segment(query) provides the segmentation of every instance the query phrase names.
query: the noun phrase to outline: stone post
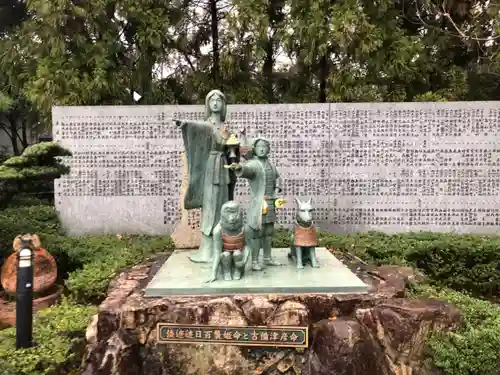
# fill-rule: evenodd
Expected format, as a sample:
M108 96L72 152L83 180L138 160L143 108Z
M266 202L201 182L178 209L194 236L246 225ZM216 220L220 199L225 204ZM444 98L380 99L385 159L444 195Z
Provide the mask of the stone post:
M180 192L180 200L181 218L174 231L171 236L175 244L177 249L194 249L199 247L201 239L200 224L201 210L198 209L189 211L184 208L184 198L188 185L188 170L187 157L185 152L182 152L181 156L182 162L182 180Z

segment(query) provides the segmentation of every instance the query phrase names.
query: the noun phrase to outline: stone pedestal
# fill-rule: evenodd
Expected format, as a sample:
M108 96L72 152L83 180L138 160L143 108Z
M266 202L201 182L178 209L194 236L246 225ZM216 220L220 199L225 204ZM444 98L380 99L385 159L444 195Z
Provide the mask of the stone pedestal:
M408 300L403 298L406 281L418 278L409 268L385 267L357 274L369 287L368 293L318 294L306 294L284 295L274 294L258 295L240 294L221 296L182 296L144 297L145 288L165 260L160 258L156 261L135 267L119 275L110 286L108 295L87 331L87 345L82 371L83 375L137 375L228 374L297 374L320 375L340 374L347 375L391 375L399 373L429 374L423 363L423 348L425 340L432 331L454 329L459 321L459 313L451 306L443 302L432 300ZM156 326L158 322L223 326L310 326L309 348L301 352L294 349L241 347L229 345L201 344L158 344L156 338Z
M304 269L297 269L288 256L290 250L285 248L277 248L272 250L273 257L283 266L273 267L267 267L261 271L251 271L251 262L248 261L244 276L239 280L225 281L220 274L219 279L212 283L206 283L212 273L212 264L202 264L190 262L189 257L194 251L176 250L160 269L146 289L145 294L149 297L159 297L171 295L222 295L278 293L280 294L315 293L365 293L368 289L367 285L325 248L317 248L316 253L321 268L313 268L307 264Z
M183 152L181 157L182 161L182 177L183 175L180 191L180 200L181 218L174 230L171 236L177 249L195 249L199 247L201 239L200 224L201 210L186 210L184 206L184 197L188 187L188 167L186 154Z

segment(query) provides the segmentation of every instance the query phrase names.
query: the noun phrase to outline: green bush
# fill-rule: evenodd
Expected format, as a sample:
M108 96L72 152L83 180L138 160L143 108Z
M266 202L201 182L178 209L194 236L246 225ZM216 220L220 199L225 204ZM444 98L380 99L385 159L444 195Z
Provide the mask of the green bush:
M77 301L82 301L96 303L100 302L105 296L109 283L117 274L122 269L142 262L158 252L171 252L174 248L174 244L170 237L160 237L135 236L127 238L116 239L113 248L106 248L101 254L92 249L89 250L95 255L87 257L89 261L84 264L82 269L70 273L66 285L70 293L70 296Z
M340 235L323 232L319 234L319 244L328 248L332 248L351 253L370 263L379 265L382 264L398 264L405 263L405 254L413 247L413 243L418 240L412 237L420 234L413 234L415 233L405 234L389 235L378 232L356 233L344 235Z
M500 238L496 236L479 236L447 234L441 238L426 242L412 250L407 256L407 260L424 271L433 281L457 290L466 290L477 296L500 296Z
M437 289L426 286L420 286L415 292L416 296L433 298L449 302L461 310L463 318L463 324L457 332L435 334L428 343L430 360L434 367L442 370L446 375L498 375L500 371L500 362L498 358L500 351L500 306L486 301L477 299L465 294L448 289Z
M169 251L173 249L173 244L169 237L133 236L119 236L113 235L70 237L64 236L55 210L52 206L37 204L23 207L13 207L0 211L0 265L6 257L12 253L12 241L18 235L24 233L35 233L39 235L43 247L47 249L55 258L58 266L58 274L60 279L66 279L68 275L82 268L87 264L99 264L103 262L108 263L118 258L119 268L130 265L136 259L142 259L159 251ZM84 268L87 270L92 266L88 265Z
M334 248L351 253L372 264L397 264L413 266L422 270L436 284L470 292L477 296L491 297L500 295L500 237L496 236L462 235L447 233L433 233L429 232L407 233L390 235L376 232L341 235L326 233L320 233L319 245L329 248Z
M15 351L15 329L0 330L0 374L5 375L45 375L66 374L77 369L80 364L82 349L80 345L91 316L96 311L96 307L86 306L90 303L98 304L105 295L109 283L121 269L125 268L144 261L151 256L159 252L171 252L174 247L171 237L131 236L119 236L115 235L99 236L67 237L63 235L53 207L41 205L33 205L28 207L12 208L0 212L0 239L3 243L2 257L12 252L12 241L17 234L29 232L39 234L43 247L48 249L57 261L59 274L63 278L69 277L66 281L68 297L61 304L40 312L35 319L34 328L34 339L37 345L30 349Z
M31 348L18 350L15 349L15 328L11 328L0 331L0 374L5 375L47 375L67 373L68 370L76 368L80 365L82 351L80 346L84 341L86 327L89 323L92 315L96 313L97 307L74 304L64 299L61 304L53 306L38 313L34 321L33 337L35 345Z

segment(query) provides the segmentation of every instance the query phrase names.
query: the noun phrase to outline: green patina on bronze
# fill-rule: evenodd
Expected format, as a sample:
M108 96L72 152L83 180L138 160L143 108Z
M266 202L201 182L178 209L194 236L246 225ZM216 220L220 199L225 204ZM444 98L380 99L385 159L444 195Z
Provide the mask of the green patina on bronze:
M158 343L182 343L199 344L203 343L248 346L283 347L308 348L308 327L283 326L269 327L254 327L250 326L246 327L218 326L188 325L184 325L164 323L159 323L157 327Z
M313 219L313 215L314 209L311 204L312 198L305 202L301 201L299 198L295 198L296 204L296 221L295 226L290 235L290 250L289 257L295 264L298 269L303 269L305 264L310 263L313 268L319 268L319 263L316 256L317 236L316 230Z
M218 279L219 268L222 268L222 273L225 281L239 280L243 275L247 261L251 252L247 239L247 230L244 225L242 209L238 203L234 201L229 201L224 204L221 209L220 221L213 231L213 242L214 246L213 263L211 277L207 282L212 282Z
M282 265L271 257L272 246L272 237L276 220L276 203L278 199L277 194L281 192L281 188L279 188L279 174L276 168L270 161L268 157L270 150L270 141L259 134L252 142L251 158L247 161L243 163L234 163L230 165L230 169L235 170L237 176L248 180L251 192L251 201L247 212L248 242L252 250L252 269L256 271L262 270L263 267L259 260L260 249L263 248L263 265L276 266Z
M219 220L222 205L233 197L236 178L232 172L224 167L227 163L227 148L225 143L229 136L229 132L224 123L226 118L227 108L225 96L220 90L211 90L206 97L205 104L206 120L202 122L186 120L175 120L176 124L181 127L188 165L188 187L184 199L184 206L187 210L201 208L202 210L200 229L203 235L198 253L192 256L191 260L195 262L211 262L213 250L213 231Z

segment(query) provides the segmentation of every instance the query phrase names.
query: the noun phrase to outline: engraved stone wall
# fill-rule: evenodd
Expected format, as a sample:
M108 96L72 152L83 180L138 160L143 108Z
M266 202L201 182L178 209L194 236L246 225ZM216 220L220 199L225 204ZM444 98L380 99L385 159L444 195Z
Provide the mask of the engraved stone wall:
M342 232L374 230L393 232L424 230L493 233L500 229L499 207L500 177L500 102L457 102L451 103L302 104L294 105L229 105L228 124L233 131L246 124L250 137L257 128L272 140L272 157L282 176L287 205L279 215L280 224L287 227L293 223L294 209L293 197L313 197L319 228ZM105 233L138 233L161 234L171 233L181 218L182 142L179 130L171 123L174 118L203 119L203 106L104 106L100 107L53 107L54 138L73 151L70 174L56 181L56 205L63 223L70 234ZM237 199L245 203L250 199L246 181L242 180L237 185ZM189 211L184 221L193 229L198 225L199 212Z

